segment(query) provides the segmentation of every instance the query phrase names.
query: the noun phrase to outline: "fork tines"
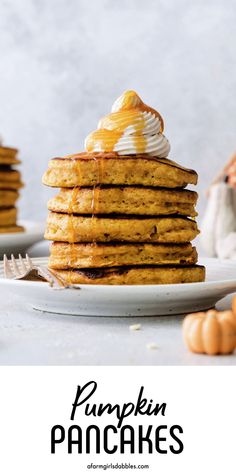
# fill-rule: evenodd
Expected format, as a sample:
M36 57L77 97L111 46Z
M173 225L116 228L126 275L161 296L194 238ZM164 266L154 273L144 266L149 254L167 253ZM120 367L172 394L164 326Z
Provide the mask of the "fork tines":
M19 278L25 275L29 269L31 269L33 265L28 255L26 255L26 257L25 262L23 258L19 253L19 257L17 261L13 254L11 256L11 260L8 260L7 256L4 254L3 264L4 268L4 274L6 278Z

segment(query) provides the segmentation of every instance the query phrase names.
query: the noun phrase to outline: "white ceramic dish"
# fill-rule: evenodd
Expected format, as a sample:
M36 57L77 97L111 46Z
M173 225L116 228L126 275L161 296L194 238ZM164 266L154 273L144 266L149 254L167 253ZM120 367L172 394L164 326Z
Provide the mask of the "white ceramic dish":
M8 254L12 253L17 254L25 251L29 247L35 243L43 239L44 229L44 225L41 223L22 220L24 221L19 221L19 225L24 226L25 231L21 233L6 233L0 234L0 256L2 257L4 253Z
M0 289L4 294L8 292L21 297L34 308L42 311L60 314L92 316L144 316L167 315L185 313L207 309L214 306L216 302L228 294L236 291L236 261L221 261L217 259L203 259L199 262L205 265L207 270L207 282L187 284L127 286L89 285L81 285L74 289L55 290L49 287L47 283L41 282L15 281L4 279L2 263L0 267ZM36 263L47 264L47 258L37 258Z

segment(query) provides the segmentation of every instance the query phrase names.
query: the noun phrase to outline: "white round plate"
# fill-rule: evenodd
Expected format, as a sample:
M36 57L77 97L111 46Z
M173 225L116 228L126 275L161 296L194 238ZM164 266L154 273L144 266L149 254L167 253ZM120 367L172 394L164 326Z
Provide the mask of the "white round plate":
M24 251L29 247L35 243L43 239L44 229L44 225L41 223L23 220L24 221L19 221L19 225L23 226L26 230L24 232L16 233L6 233L0 234L0 256L2 257L4 253L8 254L12 253L17 254Z
M60 314L92 316L145 316L168 315L193 312L210 308L218 301L228 294L236 291L236 261L212 259L203 259L199 262L207 267L207 282L198 283L159 285L111 286L107 285L80 285L75 289L54 290L47 283L41 282L22 281L8 280L4 278L2 262L0 268L0 292L6 296L7 291L22 298L35 309L48 312ZM34 263L47 265L47 258L36 258Z

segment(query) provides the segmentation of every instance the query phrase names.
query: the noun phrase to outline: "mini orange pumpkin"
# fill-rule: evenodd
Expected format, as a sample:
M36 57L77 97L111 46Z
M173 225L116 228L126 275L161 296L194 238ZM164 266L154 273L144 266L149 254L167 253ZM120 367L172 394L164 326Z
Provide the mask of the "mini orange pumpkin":
M199 353L203 353L211 355L222 354L229 354L233 352L236 347L236 318L233 312L229 310L228 311L218 312L215 310L210 310L206 313L202 312L186 316L183 323L183 333L185 342L187 346L192 352Z
M234 296L232 300L232 311L235 318L235 323L236 321L236 296Z

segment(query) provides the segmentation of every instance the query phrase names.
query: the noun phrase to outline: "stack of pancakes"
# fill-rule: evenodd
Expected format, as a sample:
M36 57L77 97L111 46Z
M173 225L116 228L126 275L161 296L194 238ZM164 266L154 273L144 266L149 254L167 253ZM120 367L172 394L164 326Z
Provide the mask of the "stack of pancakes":
M15 206L17 200L19 196L19 190L23 185L21 181L21 177L20 172L11 167L21 163L17 158L17 149L6 147L0 145L0 233L6 233L19 232L23 231L23 227L17 225L17 210Z
M143 103L139 96L134 91L127 91L115 101L111 113L100 120L97 130L90 133L85 142L86 152L61 158L52 159L42 181L48 186L61 188L59 194L48 202L49 211L45 238L53 241L49 263L49 268L54 270L69 283L94 284L158 284L196 282L204 280L204 267L197 265L197 253L191 242L199 232L195 221L196 211L197 193L186 189L187 184L197 184L197 173L182 167L167 158L170 148L169 142L163 133L164 125L162 117L157 111Z
M195 205L197 201L197 193L183 188L188 184L197 184L197 172L186 169L167 159L150 158L145 155L125 156L119 159L115 153L87 153L52 159L42 181L48 186L61 188L60 192L48 202L49 213L45 238L53 241L49 263L49 268L53 269L68 282L86 284L158 284L196 282L204 280L204 267L196 265L197 253L191 242L199 232L194 218L196 214Z

